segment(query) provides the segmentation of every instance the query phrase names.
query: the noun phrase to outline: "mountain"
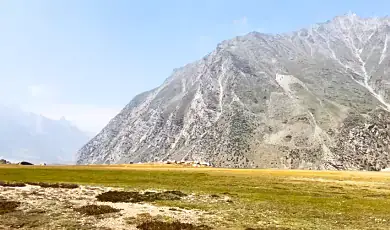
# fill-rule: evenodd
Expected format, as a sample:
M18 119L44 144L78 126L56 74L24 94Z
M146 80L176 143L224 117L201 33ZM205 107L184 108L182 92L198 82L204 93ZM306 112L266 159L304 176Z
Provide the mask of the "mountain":
M290 33L273 35L254 32L220 43L215 50L202 59L178 69L159 87L136 96L104 129L78 152L78 164L119 163L162 160L194 160L210 162L219 167L338 169L378 170L390 166L390 115L390 47L390 18L361 18L354 14L347 14L319 24Z
M59 120L52 120L40 115L25 112L17 108L5 106L0 106L0 157L14 162L23 160L38 163L42 162L51 163L66 163L75 162L75 154L79 148L88 142L89 138L87 135L75 127L68 121L63 118Z

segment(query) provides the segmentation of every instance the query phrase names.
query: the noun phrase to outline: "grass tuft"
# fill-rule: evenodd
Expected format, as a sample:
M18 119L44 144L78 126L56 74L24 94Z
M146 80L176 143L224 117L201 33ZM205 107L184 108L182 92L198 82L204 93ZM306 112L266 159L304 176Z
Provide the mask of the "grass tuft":
M79 208L75 208L74 210L82 214L89 215L99 215L103 214L119 212L121 210L112 207L108 205L86 205Z
M271 227L264 227L256 228L252 228L250 227L244 229L246 230L291 230L291 228L279 227L269 226Z
M185 194L180 191L167 191L159 193L155 192L148 192L142 193L136 192L114 191L110 191L101 194L96 197L98 201L107 202L129 202L133 203L146 202L153 202L159 200L178 200L182 199L180 198L187 195Z
M126 223L132 225L141 225L142 223L149 222L159 221L166 222L172 222L173 220L171 217L167 216L159 215L153 216L149 213L140 213L133 217L129 217L125 219Z
M3 214L15 211L15 210L18 206L19 208L20 202L13 201L1 200L0 201L0 215Z
M27 184L32 185L39 186L43 188L61 188L74 189L79 187L80 186L76 184L62 183L53 183L35 182L27 182Z
M0 186L5 187L24 187L27 186L23 183L21 182L8 182L0 181Z
M172 195L180 197L184 197L188 195L180 191L170 190L172 191L166 191L162 193L166 195L169 194L167 195Z
M141 230L208 230L213 229L210 227L205 225L201 225L197 226L189 223L182 223L178 221L173 222L153 221L148 221L141 224L137 225L137 228Z

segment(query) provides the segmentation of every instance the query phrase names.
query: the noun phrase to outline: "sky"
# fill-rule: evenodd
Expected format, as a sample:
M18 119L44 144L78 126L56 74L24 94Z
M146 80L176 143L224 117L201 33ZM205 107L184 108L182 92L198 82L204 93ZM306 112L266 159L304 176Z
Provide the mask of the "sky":
M277 33L288 32L312 25L352 11L362 17L389 15L390 1L344 0L293 0L243 0L239 1L223 0L113 0L0 0L0 104L11 105L55 119L66 118L85 131L97 133L136 95L144 91L157 87L171 74L172 70L200 58L213 50L219 42L253 31L268 33Z

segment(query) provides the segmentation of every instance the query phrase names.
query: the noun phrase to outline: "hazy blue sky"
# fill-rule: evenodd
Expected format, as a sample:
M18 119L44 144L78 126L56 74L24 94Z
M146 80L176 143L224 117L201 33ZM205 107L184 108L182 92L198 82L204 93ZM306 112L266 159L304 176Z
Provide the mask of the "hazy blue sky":
M221 41L255 30L267 33L287 32L327 20L351 11L361 16L384 16L389 13L390 1L346 0L309 0L305 1L257 0L248 1L210 0L164 0L158 1L104 0L0 0L0 103L19 105L25 109L54 118L64 116L85 130L96 132L113 116L138 93L156 87L168 77L173 69L200 58L209 52Z

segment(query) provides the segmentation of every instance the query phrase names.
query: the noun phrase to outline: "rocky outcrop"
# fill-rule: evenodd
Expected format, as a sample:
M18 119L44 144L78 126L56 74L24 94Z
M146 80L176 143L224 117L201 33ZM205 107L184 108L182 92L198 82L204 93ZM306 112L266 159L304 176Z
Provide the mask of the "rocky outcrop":
M360 169L377 170L389 165L387 156L389 152L383 128L389 112L390 64L388 45L390 33L390 20L386 18L360 18L352 13L320 24L288 34L272 35L255 32L220 43L215 50L202 59L178 69L159 87L135 97L102 131L78 152L78 164L117 163L173 160L208 162L220 167L340 169ZM381 123L375 123L380 115Z
M342 165L344 169L350 168L362 170L366 170L379 171L390 166L390 113L383 111L373 111L365 116L360 114L353 114L345 120L337 140L337 148L334 149L337 153L339 165Z

